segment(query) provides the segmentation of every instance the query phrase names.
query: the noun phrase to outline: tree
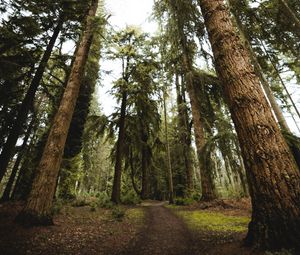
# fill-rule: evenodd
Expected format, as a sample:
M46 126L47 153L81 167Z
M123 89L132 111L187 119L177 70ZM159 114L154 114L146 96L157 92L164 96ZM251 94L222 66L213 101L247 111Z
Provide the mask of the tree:
M70 126L66 142L62 164L62 168L60 172L59 189L59 197L68 199L75 197L75 186L78 179L79 173L77 164L80 159L80 155L83 145L83 138L85 125L89 114L89 109L93 94L95 90L96 84L98 78L100 53L105 22L104 17L97 17L94 23L94 29L95 31L91 48L87 62L86 67L85 75L82 81L80 88L79 94Z
M27 92L19 109L17 117L6 141L1 152L0 159L0 181L1 181L6 172L7 167L9 162L11 158L14 153L15 146L21 132L23 128L23 125L27 117L29 111L34 101L35 94L41 81L49 59L50 57L56 41L61 30L64 20L64 15L62 14L59 18L56 26L54 29L53 34L49 42L41 60L38 67L34 77L32 80Z
M141 172L141 192L137 190L140 194L142 198L148 198L150 194L149 172L151 163L151 143L153 143L153 134L157 133L159 128L159 115L157 111L157 102L153 98L153 94L157 93L157 86L155 82L157 67L156 58L154 50L156 46L152 43L147 34L141 33L138 28L128 27L126 29L113 35L112 39L113 43L109 55L111 59L119 59L122 64L122 77L115 82L113 90L114 94L118 101L121 101L121 106L119 112L113 114L113 118L112 123L116 124L118 131L118 136L114 151L115 170L112 194L111 200L116 203L121 203L121 180L123 169L131 168L133 173L135 170L135 165L139 165ZM123 159L125 150L128 154L125 160L125 165ZM135 188L134 174L131 174L132 182Z
M228 9L222 0L211 1L207 0L199 0L199 2L212 47L217 71L224 88L224 92L235 126L238 136L246 169L253 209L252 216L246 240L247 244L266 249L278 249L284 247L290 248L299 246L300 208L300 189L299 185L300 179L300 174L296 167L294 159L278 127L262 91L258 78L255 74L247 51L237 34L231 21Z
M98 5L98 0L93 0L87 16L87 20L84 32L82 36L81 41L76 53L76 56L68 82L60 105L53 122L42 157L37 170L37 174L34 180L31 192L25 207L22 212L18 215L17 220L24 224L53 224L51 213L51 207L53 198L55 191L58 174L68 131L76 103L80 88L81 78L84 72L84 68L86 63L93 36L93 23L96 13Z

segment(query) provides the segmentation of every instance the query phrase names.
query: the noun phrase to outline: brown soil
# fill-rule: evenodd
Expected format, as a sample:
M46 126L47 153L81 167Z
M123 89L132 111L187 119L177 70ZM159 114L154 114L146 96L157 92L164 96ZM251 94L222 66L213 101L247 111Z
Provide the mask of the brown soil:
M9 204L0 206L0 255L21 255L26 254L35 255L39 254L48 255L91 255L95 254L100 255L195 255L258 255L264 254L243 247L242 241L246 233L238 234L222 234L214 232L191 230L171 209L164 207L165 203L153 202L142 203L142 209L145 213L145 220L127 217L120 221L113 220L111 216L111 210L98 209L93 213L89 207L80 207L76 208L66 207L55 219L55 225L51 227L43 227L23 228L13 222L14 218L21 209L23 205ZM211 203L200 203L192 206L184 207L180 210L198 210L219 211L225 214L234 215L249 215L249 201L236 202L226 201Z
M23 205L10 204L0 205L0 255L71 255L105 255L109 255L120 254L139 230L144 222L126 217L120 222L112 218L110 210L100 209L92 212L90 207L67 207L54 219L55 225L50 227L40 227L24 228L13 222L15 217L21 209Z
M206 231L201 233L193 231L187 228L186 224L169 209L164 207L162 203L153 202L149 202L145 205L146 215L146 224L139 235L131 241L127 249L119 254L126 255L212 255L261 255L262 253L243 247L243 239L246 233L238 234L227 233L222 235L219 233ZM220 201L209 203L198 203L191 206L183 207L183 210L198 210L204 207L212 211L222 211L222 213L230 215L249 215L249 202L245 201L235 203L231 201Z
M127 249L120 254L125 255L157 255L166 254L170 255L193 254L191 248L193 243L192 236L190 232L187 228L185 224L178 218L168 209L164 207L162 203L157 203L148 203L145 205L146 215L146 225L138 236L134 239L132 241Z

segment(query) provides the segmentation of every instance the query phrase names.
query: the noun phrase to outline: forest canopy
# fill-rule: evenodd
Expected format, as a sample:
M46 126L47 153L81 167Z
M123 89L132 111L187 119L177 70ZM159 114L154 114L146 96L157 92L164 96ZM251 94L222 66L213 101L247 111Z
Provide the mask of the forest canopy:
M116 205L136 205L146 200L167 201L171 204L189 206L196 203L211 203L215 201L248 199L251 203L251 218L244 244L261 250L300 249L300 109L299 83L300 79L300 4L298 0L171 0L154 0L149 19L157 25L156 33L147 33L139 25L114 26L104 0L74 1L0 0L0 189L1 203L23 204L14 220L22 226L55 224L53 209L57 204L68 205L95 200L98 207L112 208ZM111 109L109 113L102 107Z

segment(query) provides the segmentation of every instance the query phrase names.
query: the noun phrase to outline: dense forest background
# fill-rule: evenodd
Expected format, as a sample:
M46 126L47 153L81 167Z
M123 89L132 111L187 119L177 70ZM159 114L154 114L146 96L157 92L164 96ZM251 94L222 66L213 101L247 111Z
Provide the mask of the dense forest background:
M39 1L35 0L0 0L0 186L1 202L27 201L17 217L19 223L27 225L53 224L53 209L57 204L85 203L94 197L98 206L109 207L115 204L138 204L142 200L168 200L171 204L188 205L198 201L213 201L217 199L235 199L252 197L252 216L246 240L247 244L264 249L299 248L300 210L300 116L299 109L300 55L300 4L298 0L232 0L224 1L194 0L154 1L151 19L159 25L155 34L145 33L142 27L134 26L119 29L110 25L110 15L105 9L105 0L80 1L50 0ZM99 86L106 82L107 76L112 82L108 92L113 102L99 96ZM108 116L104 113L101 105L117 105ZM115 70L106 67L111 64Z

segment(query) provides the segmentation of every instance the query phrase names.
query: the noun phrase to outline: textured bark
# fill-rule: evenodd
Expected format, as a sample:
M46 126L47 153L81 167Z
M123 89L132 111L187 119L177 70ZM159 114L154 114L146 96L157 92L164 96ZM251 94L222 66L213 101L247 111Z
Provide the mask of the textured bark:
M126 115L127 97L127 93L128 92L124 91L122 96L121 109L119 124L119 131L117 143L116 154L115 168L113 184L112 190L112 194L111 198L112 202L117 203L117 204L121 202L120 196L121 194L121 184L122 166L123 150L123 146L125 138L125 123Z
M266 78L265 77L261 66L258 60L255 52L254 52L250 43L251 38L249 36L237 14L232 7L232 12L234 15L236 23L239 29L240 34L250 54L251 59L254 66L254 69L256 74L259 78L264 90L270 104L273 110L278 123L282 129L291 132L287 123L284 117L281 109L277 102L275 97ZM233 0L228 1L231 3L232 1ZM234 2L231 4L234 5Z
M51 212L52 202L54 196L58 174L63 154L63 152L69 128L79 91L80 85L92 40L93 34L92 26L94 16L95 16L98 4L98 0L94 0L88 14L86 26L80 43L66 88L59 108L53 122L41 160L37 169L37 174L34 180L30 195L23 211L18 215L17 219L20 223L27 224L53 224Z
M28 90L18 111L16 119L7 139L0 156L0 181L2 180L6 172L9 162L13 155L15 150L15 146L19 137L21 133L28 114L33 104L36 92L41 81L49 59L51 55L54 46L62 27L64 19L62 15L58 21L58 23L54 30L53 34L47 46L39 65L28 89Z
M230 18L229 12L223 0L199 0L215 58L216 68L224 87L225 96L236 128L246 169L253 209L251 221L246 240L247 244L266 249L273 249L299 247L300 233L299 235L300 221L300 175L292 155L279 129L265 98L258 78L255 74L247 51L236 33Z

